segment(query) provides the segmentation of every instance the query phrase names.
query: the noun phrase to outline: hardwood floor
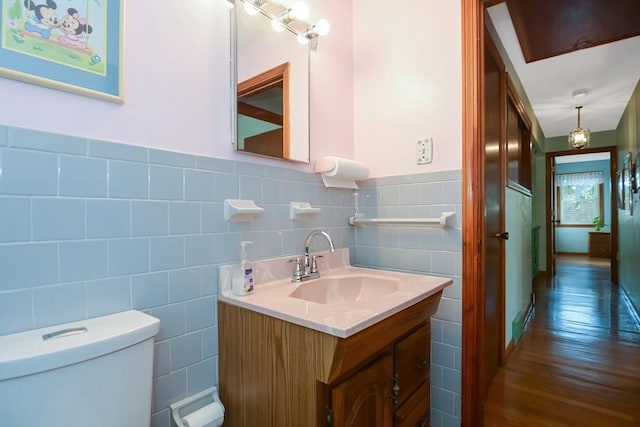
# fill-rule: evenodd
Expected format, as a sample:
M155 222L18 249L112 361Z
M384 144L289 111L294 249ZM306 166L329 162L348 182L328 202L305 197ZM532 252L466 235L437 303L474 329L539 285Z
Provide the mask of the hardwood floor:
M640 325L637 317L629 308L619 289L609 282L609 264L583 258L564 257L559 260L556 277L551 280L542 280L535 284L536 304L535 313L521 339L505 365L499 371L489 389L485 407L485 427L550 427L561 426L584 427L640 427Z

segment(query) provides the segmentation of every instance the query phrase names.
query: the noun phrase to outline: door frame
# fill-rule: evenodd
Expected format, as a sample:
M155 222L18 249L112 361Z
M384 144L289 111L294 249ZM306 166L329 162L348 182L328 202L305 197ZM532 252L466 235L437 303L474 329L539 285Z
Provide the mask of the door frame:
M618 265L617 261L618 233L617 198L617 187L615 184L615 179L617 168L617 146L609 146L607 147L597 147L580 150L566 150L546 153L545 164L545 171L546 175L545 182L545 190L546 208L545 212L546 238L546 254L547 272L553 262L553 248L551 248L551 239L556 237L551 235L553 227L550 226L549 221L552 209L556 209L552 205L552 198L550 192L551 188L552 170L552 159L566 155L584 154L591 153L609 153L610 173L610 196L611 217L610 221L611 235L610 271L612 283L618 284Z
M483 359L484 299L485 290L482 240L485 230L483 210L484 198L481 172L483 168L482 137L484 132L482 88L484 84L483 68L484 42L484 15L486 6L484 0L461 0L462 40L462 138L463 142L462 177L463 192L462 261L462 364L461 426L465 427L483 426L483 404L485 397L485 391L483 385Z

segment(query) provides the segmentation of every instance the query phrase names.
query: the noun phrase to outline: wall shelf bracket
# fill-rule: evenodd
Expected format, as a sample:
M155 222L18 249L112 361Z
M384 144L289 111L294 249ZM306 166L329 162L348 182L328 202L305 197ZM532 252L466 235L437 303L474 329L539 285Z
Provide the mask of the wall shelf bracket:
M299 219L303 219L312 215L320 214L321 209L312 207L310 203L306 202L290 202L290 219L293 220Z
M263 214L264 209L256 205L254 200L225 199L224 204L224 216L226 221L231 222L252 221L258 215Z

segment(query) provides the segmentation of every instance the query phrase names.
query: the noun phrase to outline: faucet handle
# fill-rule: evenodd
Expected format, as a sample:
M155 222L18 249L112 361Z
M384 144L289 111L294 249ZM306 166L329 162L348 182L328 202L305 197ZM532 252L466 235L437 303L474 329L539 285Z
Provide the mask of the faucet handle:
M316 259L319 258L323 257L323 255L313 255L312 257L311 268L310 273L318 273Z
M295 262L295 266L294 267L296 271L299 271L301 269L302 263L301 259L300 257L296 257L288 260L289 263L294 262Z
M292 278L292 282L298 282L302 280L302 262L300 257L295 257L297 258L292 258L288 260L291 264L291 262L295 262L294 267L294 272Z

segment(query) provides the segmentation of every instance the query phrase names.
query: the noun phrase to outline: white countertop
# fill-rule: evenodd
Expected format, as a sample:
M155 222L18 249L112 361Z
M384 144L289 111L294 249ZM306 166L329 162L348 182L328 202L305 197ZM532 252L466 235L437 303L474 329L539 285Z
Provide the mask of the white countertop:
M452 280L448 278L383 270L355 267L349 265L349 249L340 249L332 253L322 252L323 258L318 259L318 266L322 278L340 277L345 275L362 274L396 280L398 290L374 300L346 302L333 304L321 304L289 296L302 284L291 282L292 266L288 261L289 257L253 261L255 289L252 294L245 296L234 295L231 291L231 277L232 265L219 266L220 301L248 309L342 338L348 337L440 291L451 284ZM311 284L317 278L302 283Z

